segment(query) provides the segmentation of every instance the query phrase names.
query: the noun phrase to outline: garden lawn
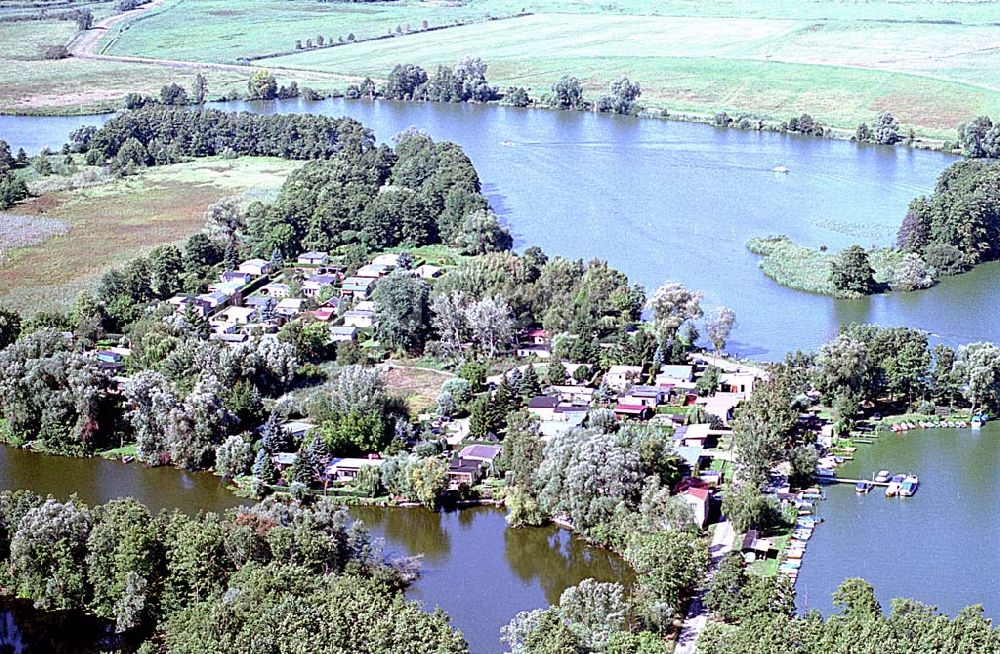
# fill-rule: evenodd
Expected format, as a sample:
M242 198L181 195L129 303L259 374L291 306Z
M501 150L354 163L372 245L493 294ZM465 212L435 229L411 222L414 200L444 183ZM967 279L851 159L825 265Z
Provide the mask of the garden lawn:
M29 315L40 309L64 309L72 305L79 290L94 287L103 272L161 244L179 242L202 228L206 207L224 197L262 189L276 189L300 163L268 158L242 158L234 160L212 158L150 169L138 175L91 188L46 194L13 207L8 211L24 216L42 216L67 222L71 228L66 235L53 237L40 244L8 251L8 262L0 267L0 304Z

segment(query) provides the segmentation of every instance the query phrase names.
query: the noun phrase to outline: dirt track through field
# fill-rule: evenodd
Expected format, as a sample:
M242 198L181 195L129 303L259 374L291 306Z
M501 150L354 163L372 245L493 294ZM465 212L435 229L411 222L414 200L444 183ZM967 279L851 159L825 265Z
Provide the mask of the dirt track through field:
M154 0L135 9L111 16L94 24L90 30L80 32L67 46L71 56L80 59L126 63L155 64L170 68L193 70L216 70L248 73L256 68L254 66L186 61L142 57L105 55L97 53L97 46L110 30L120 24L135 20L162 6L166 0ZM268 68L273 72L291 75L298 74L306 74L311 78L317 78L335 81L352 81L354 77L290 68Z

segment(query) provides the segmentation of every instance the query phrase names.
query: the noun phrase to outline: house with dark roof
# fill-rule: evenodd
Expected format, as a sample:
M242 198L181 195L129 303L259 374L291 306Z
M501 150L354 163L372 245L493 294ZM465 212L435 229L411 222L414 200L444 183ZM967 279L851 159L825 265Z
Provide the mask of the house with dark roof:
M492 465L502 452L502 446L478 444L475 444L464 447L459 453L459 458L471 461L480 461L488 466Z
M458 490L463 484L467 486L475 486L483 477L484 471L484 467L481 461L469 460L458 457L450 462L447 472L450 490Z
M653 416L654 410L650 407L639 404L633 404L617 403L614 408L614 412L619 419L626 419L647 420Z

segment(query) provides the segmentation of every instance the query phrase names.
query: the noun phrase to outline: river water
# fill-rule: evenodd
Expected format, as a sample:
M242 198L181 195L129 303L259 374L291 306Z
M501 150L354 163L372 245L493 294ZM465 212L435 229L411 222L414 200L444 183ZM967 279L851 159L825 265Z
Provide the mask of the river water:
M474 654L502 653L498 630L520 611L542 608L556 601L563 590L589 577L605 581L630 580L629 568L620 558L571 538L568 532L554 528L507 529L503 510L488 507L434 513L424 509L387 509L352 507L351 513L370 527L374 535L385 538L387 556L422 555L422 574L407 594L430 608L441 606L463 632ZM133 496L153 511L178 509L191 515L203 510L219 512L243 504L219 478L207 473L190 473L173 468L154 468L108 460L58 457L0 446L0 489L26 488L64 500L74 493L87 504L102 503L118 497ZM14 612L0 604L0 652L4 644L20 642L32 651L47 652L48 641L39 641L34 635L33 613L24 607ZM68 654L91 652L92 642L72 633L61 645Z
M870 479L879 469L889 469L894 474L912 472L920 477L920 488L913 497L887 499L878 487L868 495L856 495L852 485L840 484L824 488L828 499L818 502L819 514L827 520L813 532L796 585L800 609L820 609L825 615L833 610L831 594L845 578L862 577L872 583L885 610L893 597L909 597L935 606L952 615L968 604L982 604L990 617L1000 618L1000 521L1000 498L996 491L1000 480L1000 424L990 423L981 432L957 429L914 430L903 435L882 434L873 445L860 445L854 459L838 470L838 477Z

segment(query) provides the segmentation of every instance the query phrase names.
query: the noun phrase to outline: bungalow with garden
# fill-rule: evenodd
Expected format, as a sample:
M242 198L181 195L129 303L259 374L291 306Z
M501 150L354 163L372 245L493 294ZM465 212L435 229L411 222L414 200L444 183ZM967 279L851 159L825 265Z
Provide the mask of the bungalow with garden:
M193 310L198 316L206 317L213 307L205 300L192 295L176 295L168 300L168 303L175 306L178 313L183 313L188 310Z
M757 530L752 529L747 531L741 544L740 551L747 559L751 561L758 559L769 558L775 550L773 540L765 538L761 538Z
M324 469L324 475L328 481L347 481L355 479L363 468L372 468L379 469L384 463L384 459L378 458L333 458L327 464Z
M252 278L249 273L237 271L225 271L220 274L220 281L225 284L238 284L242 286L249 284Z
M399 266L400 256L398 253L383 253L374 257L371 262L374 265L382 266L388 268L395 268Z
M633 419L636 420L647 420L653 416L654 410L647 406L639 404L629 404L617 403L613 409L616 416L621 420Z
M567 402L577 404L590 405L593 401L596 389L587 386L565 385L556 385L549 388L550 392L557 396L561 402Z
M669 395L669 390L653 386L632 385L624 394L619 397L618 403L645 406L654 409L665 402Z
M655 385L662 387L673 387L685 389L689 389L694 388L694 370L693 366L687 365L662 365L657 374L655 380Z
M324 288L332 289L340 279L337 275L325 274L312 275L305 278L301 285L302 294L308 297L317 297Z
M372 278L368 278L353 276L345 279L341 286L341 295L344 297L353 297L356 299L367 299L371 294L377 280Z
M676 446L695 446L704 447L709 436L711 425L707 423L700 423L678 427L673 436L673 441Z
M272 455L272 461L279 470L283 470L295 464L298 459L298 454L293 452L280 452Z
M452 460L449 465L447 472L448 481L450 490L458 490L462 485L473 486L477 484L483 477L484 472L482 462L473 460L467 460L459 457Z
M527 344L525 345L518 345L515 350L515 355L519 358L525 358L533 356L539 359L546 360L551 358L551 348L547 345L541 345Z
M354 310L348 311L344 314L344 325L349 327L364 328L373 328L376 322L376 315L374 311L366 310Z
M690 485L681 491L679 495L691 508L694 515L695 521L700 527L704 527L708 519L710 497L711 493L707 486L696 486Z
M275 307L275 313L286 318L293 318L301 312L305 300L298 298L289 298L285 298L280 300Z
M216 310L226 306L231 302L232 295L219 291L214 291L197 296L197 300L203 303L208 309L208 311Z
M279 299L289 297L290 293L290 286L285 283L272 282L262 287L261 292L262 294Z
M304 440L308 435L311 430L315 427L313 423L305 420L295 420L291 421L287 421L281 424L281 428L294 440L298 442Z
M248 260L241 263L238 268L239 272L248 274L254 277L258 277L272 273L272 264L268 261L258 258Z
M300 254L297 259L297 263L301 265L325 265L329 263L329 256L327 252L319 251L311 251Z
M720 391L728 393L743 393L748 400L752 394L757 378L753 373L747 372L733 372L731 373L723 373L720 377Z
M478 461L485 465L487 468L491 468L502 452L502 447L494 445L474 444L465 447L459 453L459 458L471 461Z
M356 341L358 331L356 327L350 326L331 325L330 329L331 339L334 342Z
M388 274L390 270L388 266L375 264L367 264L358 269L355 274L356 277L378 279Z
M530 399L527 404L527 411L532 414L537 416L541 421L550 421L556 419L556 409L560 403L559 398L554 396L537 396Z
M638 382L643 372L643 366L638 366L612 365L604 375L604 381L608 388L618 392L623 392L632 385Z

